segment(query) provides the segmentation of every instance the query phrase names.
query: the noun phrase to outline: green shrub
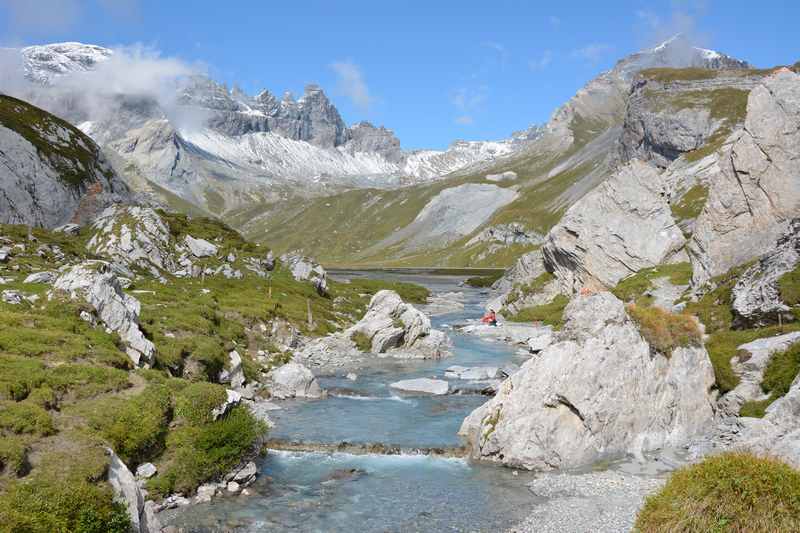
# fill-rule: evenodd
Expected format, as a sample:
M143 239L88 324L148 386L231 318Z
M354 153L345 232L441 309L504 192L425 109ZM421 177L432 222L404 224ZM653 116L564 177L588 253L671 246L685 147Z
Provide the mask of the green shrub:
M706 203L709 190L707 186L703 185L695 185L685 192L683 196L675 203L670 206L673 217L677 221L691 220L697 218L700 214Z
M564 295L557 295L551 302L546 304L524 308L517 313L508 317L508 320L514 322L541 322L551 326L555 329L560 329L563 325L564 321L563 316L564 310L570 299Z
M10 481L0 495L0 521L3 531L44 533L73 531L83 533L129 533L131 525L125 506L114 501L111 487L102 480L107 464L102 448L94 446L81 446L79 453L69 452L56 452L47 454L34 472L22 479Z
M175 416L184 420L191 425L199 425L208 423L212 421L212 410L223 404L226 400L227 396L225 388L219 385L205 382L190 383L177 394L175 402Z
M694 317L686 314L675 314L655 306L648 307L629 304L626 308L629 315L637 324L641 334L651 347L669 358L675 348L691 346L702 346L702 333Z
M28 446L26 440L19 436L11 436L7 435L0 438L0 471L4 471L18 476L24 474L27 467L27 458Z
M394 290L407 303L425 304L430 295L430 291L426 287L412 283L360 278L362 279L353 279L350 284L352 288L360 292L373 295L383 289Z
M645 533L706 532L719 531L762 533L800 531L800 472L775 459L758 457L745 453L726 453L710 457L699 463L679 469L673 473L665 486L655 495L648 497L636 520L634 530Z
M167 439L167 450L165 454L165 464L161 466L159 474L148 482L148 489L156 494L165 495L176 491L190 494L198 486L225 473L238 464L246 453L254 449L259 441L265 434L267 429L264 423L255 419L246 407L240 406L232 409L227 415L216 421L198 426L186 425L171 431Z
M361 331L355 331L351 336L351 340L355 343L356 347L362 352L371 352L372 342L370 337Z
M40 406L26 401L19 402L7 401L2 401L0 404L0 430L6 431L17 434L29 434L41 436L46 436L55 433L55 428L50 414Z
M94 401L80 408L90 426L109 442L110 446L125 463L132 466L151 459L163 449L171 413L171 394L165 386L151 385L138 395L129 399L119 398L105 398Z

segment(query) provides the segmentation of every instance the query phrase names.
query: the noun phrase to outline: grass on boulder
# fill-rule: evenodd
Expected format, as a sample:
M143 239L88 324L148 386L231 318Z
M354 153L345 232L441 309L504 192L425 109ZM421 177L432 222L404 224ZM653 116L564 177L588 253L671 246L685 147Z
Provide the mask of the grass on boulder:
M792 383L800 371L800 344L795 344L786 350L773 354L770 359L764 372L761 384L761 390L770 396L764 400L747 402L740 408L740 416L744 416L762 418L768 406L788 392Z
M351 339L359 350L366 353L371 351L372 342L369 336L364 333L360 331L356 331L351 335Z
M702 334L696 319L691 315L680 313L673 313L656 306L641 306L634 304L628 304L626 308L629 315L637 324L641 334L651 347L666 357L670 357L673 351L679 347L702 346Z
M653 280L661 278L668 278L670 283L677 286L682 285L687 285L691 282L692 270L690 263L682 263L659 265L655 267L643 269L636 273L620 281L611 292L621 300L625 302L633 302L640 306L649 305L653 299L645 295L654 287Z
M789 306L794 306L800 303L800 265L794 269L781 276L778 280L778 287L781 300Z
M675 471L661 490L647 499L635 522L634 531L643 533L708 532L733 532L766 533L800 531L800 472L779 460L737 452L712 456L697 464L687 466Z
M550 302L546 304L524 308L515 314L507 317L507 320L513 322L541 322L552 327L557 330L563 326L564 320L563 316L564 310L569 301L567 296L559 294Z

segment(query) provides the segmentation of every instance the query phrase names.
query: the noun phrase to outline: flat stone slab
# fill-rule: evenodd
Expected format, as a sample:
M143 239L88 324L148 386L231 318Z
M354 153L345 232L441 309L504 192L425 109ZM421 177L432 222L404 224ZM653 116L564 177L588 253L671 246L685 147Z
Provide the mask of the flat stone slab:
M445 373L445 377L452 379L473 380L487 380L496 378L498 374L499 370L497 367L466 367L455 365L446 369Z
M427 378L419 378L417 379L403 380L390 384L390 387L407 392L423 393L435 395L446 395L449 391L449 385L447 381Z

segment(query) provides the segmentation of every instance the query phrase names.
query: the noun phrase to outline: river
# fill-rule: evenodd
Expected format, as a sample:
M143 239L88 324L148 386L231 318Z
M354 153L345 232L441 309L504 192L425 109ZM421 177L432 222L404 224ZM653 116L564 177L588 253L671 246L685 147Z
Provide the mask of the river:
M533 474L490 465L475 464L462 457L444 457L410 453L393 455L270 450L259 462L260 475L249 496L216 497L211 503L190 506L165 516L167 523L192 531L305 531L314 532L499 531L520 522L529 513L534 498L525 485L533 479ZM435 448L447 450L461 446L457 432L465 416L488 399L478 394L435 396L406 396L390 389L389 384L398 380L422 377L444 378L445 369L451 365L474 366L500 366L525 360L512 346L467 335L451 329L451 325L481 316L486 291L458 286L463 277L400 273L340 272L338 276L368 276L414 282L428 287L433 293L457 291L463 294L464 310L432 317L433 327L446 330L453 342L453 356L437 361L380 359L360 370L354 382L342 374L320 376L320 384L331 393L327 399L280 402L282 409L269 413L275 424L269 439L326 445L343 443L380 445L407 450Z

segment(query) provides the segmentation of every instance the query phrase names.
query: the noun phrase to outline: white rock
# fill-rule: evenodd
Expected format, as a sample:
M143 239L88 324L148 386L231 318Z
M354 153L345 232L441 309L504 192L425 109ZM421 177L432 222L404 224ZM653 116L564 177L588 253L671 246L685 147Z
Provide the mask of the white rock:
M137 533L160 533L161 527L155 515L152 505L146 506L142 492L133 475L127 467L112 450L106 449L110 457L108 471L108 481L111 486L117 501L124 505L130 518L133 531Z
M54 281L57 276L56 272L50 271L42 271L40 272L32 273L25 278L24 283L35 283L50 284Z
M313 284L318 293L323 294L327 294L327 274L324 268L312 259L304 256L298 251L294 251L285 254L280 257L281 262L290 270L295 280L300 281L308 281Z
M231 481L227 483L226 488L227 492L234 494L239 493L241 489L240 484L235 481Z
M157 470L154 464L148 462L139 465L136 470L136 477L142 479L148 479L156 474Z
M489 174L485 176L485 180L496 182L509 181L517 179L517 174L512 171L508 171L498 174Z
M272 381L272 388L271 392L273 397L278 399L299 398L318 398L322 396L322 390L318 382L311 371L301 364L290 362L274 370L271 377Z
M540 470L577 467L591 463L603 457L642 453L668 447L678 447L708 430L714 416L712 390L714 375L706 350L694 347L677 347L669 358L652 351L626 313L623 303L609 293L575 297L565 310L566 322L557 342L526 363L501 385L497 395L466 418L459 433L467 439L475 457L522 468Z
M210 502L212 498L216 495L218 489L216 484L212 483L207 483L198 487L196 492L195 503L203 503Z
M78 234L80 230L80 226L77 224L70 223L54 228L53 232L58 232L63 233L74 236Z
M446 395L449 391L449 385L446 381L427 378L420 378L416 379L402 380L391 384L389 387L408 392L424 393L435 395Z
M19 291L13 290L2 290L2 301L8 304L15 305L21 304L23 300L23 296Z
M241 393L227 388L226 393L226 399L224 403L212 410L212 416L214 420L216 420L223 416L242 401Z
M242 359L236 350L232 350L229 354L229 369L223 369L220 374L219 379L219 383L229 383L233 389L238 390L242 388L245 382L245 378L242 366Z
M101 261L86 261L71 267L62 267L62 272L53 285L53 291L66 293L71 299L82 298L94 308L98 316L110 330L117 332L127 347L126 352L135 365L144 366L154 363L155 347L152 342L146 339L139 327L140 304L138 300L124 293L108 263Z

